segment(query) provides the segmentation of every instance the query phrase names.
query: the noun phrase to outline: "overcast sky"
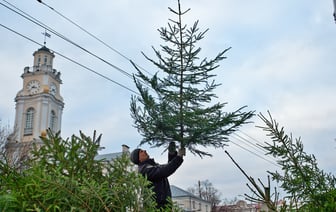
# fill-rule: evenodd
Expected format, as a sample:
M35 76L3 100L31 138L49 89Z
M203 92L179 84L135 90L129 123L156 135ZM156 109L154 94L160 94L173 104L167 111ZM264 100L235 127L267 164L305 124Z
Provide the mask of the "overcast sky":
M301 137L307 152L315 155L320 167L327 172L335 173L336 123L336 69L336 25L333 19L333 0L324 1L306 0L291 1L257 0L252 1L232 0L181 0L181 6L185 9L191 8L182 21L190 26L198 19L201 31L210 28L205 37L199 44L202 49L201 56L211 58L224 49L232 47L216 71L216 82L223 84L215 91L218 97L217 101L228 103L224 110L229 112L246 105L248 110L253 110L266 115L269 110L274 118L283 126L288 134L292 133L293 137ZM157 29L166 25L169 18L176 18L167 8L177 8L177 2L172 0L114 0L88 1L48 0L44 2L108 44L114 51L94 39L46 6L33 0L8 0L11 4L37 19L79 45L121 69L131 74L135 72L127 57L151 73L159 71L141 55L141 51L155 59L151 46L158 48L162 42ZM88 135L92 135L94 130L103 134L102 145L106 148L100 153L119 152L123 143L132 149L136 148L141 138L134 127L130 115L129 106L132 90L136 90L133 81L116 69L89 55L77 47L49 32L52 37L47 39L47 47L72 59L127 87L127 89L101 77L57 55L54 60L54 68L61 72L62 85L61 91L65 104L62 121L62 136L66 138L81 131ZM231 199L250 192L246 185L247 180L227 156L222 149L207 148L213 157L200 158L188 152L183 164L170 179L170 183L184 189L194 186L198 180L209 180L222 194L222 198ZM0 118L2 122L13 127L15 116L15 95L22 87L22 75L24 66L33 66L33 54L40 46L0 26L0 55L1 67L0 90ZM268 141L263 131L255 127L263 124L257 116L252 119L253 123L244 126L231 138L233 142L226 149L249 175L266 182L267 170L275 170L279 168L274 163L274 159L264 156L262 152L247 145L246 139L253 144ZM10 6L2 0L0 7L0 23L30 38L38 43L43 44L43 28L21 17L4 6ZM143 146L156 161L162 163L166 162L166 155L162 153L163 149L152 149L147 146Z

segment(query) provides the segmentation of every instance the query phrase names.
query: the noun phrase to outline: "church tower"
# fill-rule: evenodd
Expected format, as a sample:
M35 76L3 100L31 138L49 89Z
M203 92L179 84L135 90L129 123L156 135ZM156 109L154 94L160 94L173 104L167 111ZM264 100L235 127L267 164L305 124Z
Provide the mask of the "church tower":
M40 136L45 136L47 128L55 132L57 132L61 130L62 113L64 105L63 99L60 94L60 86L62 83L60 76L60 72L58 72L53 67L53 60L55 56L47 47L44 46L33 53L34 59L32 67L25 67L22 75L21 76L23 80L23 87L17 94L15 98L16 108L14 131L9 137L6 149L7 157L11 158L11 161L15 163L20 157L27 153L26 150L33 142L40 143Z

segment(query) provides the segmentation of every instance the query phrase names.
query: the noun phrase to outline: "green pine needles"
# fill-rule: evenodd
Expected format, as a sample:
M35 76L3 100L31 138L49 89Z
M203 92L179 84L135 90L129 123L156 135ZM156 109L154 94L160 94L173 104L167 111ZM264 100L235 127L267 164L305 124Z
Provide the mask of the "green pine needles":
M271 141L266 143L263 147L266 151L268 155L272 155L277 160L277 164L281 167L281 171L268 171L272 178L274 180L279 183L281 188L289 195L285 198L290 209L295 208L299 211L335 211L336 207L336 179L334 175L330 173L327 173L318 167L318 164L314 155L305 152L302 140L299 138L294 139L291 134L287 135L284 130L284 127L280 127L278 122L272 118L272 117L269 111L267 117L260 113L259 115L260 119L264 122L265 126L260 126L260 128L266 132Z
M25 168L20 170L10 166L4 161L0 161L0 211L119 211L123 212L130 211L157 211L153 193L147 180L139 174L131 169L132 165L127 154L113 161L97 160L95 158L100 147L100 140L101 136L96 137L94 133L93 138L86 136L81 132L79 137L74 135L69 139L63 140L59 133L54 134L48 130L48 136L42 139L42 146L34 148L28 160L25 161Z
M153 147L168 146L169 142L174 141L180 142L180 146L187 148L191 152L200 156L212 156L207 152L199 149L199 146L206 147L213 147L217 148L225 146L229 136L232 132L236 131L238 127L245 123L254 115L254 111L243 112L244 106L233 112L222 112L226 103L213 103L213 99L217 97L214 91L220 84L217 84L213 78L217 76L211 72L219 67L218 63L225 58L224 54L231 48L228 48L221 52L213 59L209 60L206 58L201 60L198 56L201 50L196 44L203 38L207 30L200 32L198 26L198 21L195 22L192 27L188 28L187 25L182 24L182 16L189 11L181 12L180 2L178 0L178 10L168 9L177 16L177 20L169 20L167 27L163 27L158 30L162 39L166 45L161 45L161 52L153 47L157 60L151 59L144 54L145 58L153 64L160 70L154 76L150 77L146 76L134 63L133 65L137 70L137 74L134 78L135 83L140 94L139 96L133 96L131 100L131 115L134 120L135 126L143 137L140 145L147 143Z

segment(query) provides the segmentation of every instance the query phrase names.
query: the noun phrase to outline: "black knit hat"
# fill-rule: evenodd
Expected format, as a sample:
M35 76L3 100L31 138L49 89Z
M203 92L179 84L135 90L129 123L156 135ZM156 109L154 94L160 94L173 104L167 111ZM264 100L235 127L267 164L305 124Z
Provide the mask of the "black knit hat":
M139 151L142 149L136 148L138 149L134 149L131 153L130 157L131 161L135 164L139 164Z

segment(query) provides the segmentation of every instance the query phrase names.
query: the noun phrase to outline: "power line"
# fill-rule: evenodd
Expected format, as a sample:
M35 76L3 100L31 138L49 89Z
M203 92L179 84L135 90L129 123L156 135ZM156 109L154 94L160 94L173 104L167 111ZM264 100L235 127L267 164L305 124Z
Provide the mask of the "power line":
M153 75L152 74L139 65L137 64L128 57L123 54L119 51L114 48L95 35L84 28L72 20L58 11L53 7L52 7L41 0L36 0L40 3L50 9L54 12L74 25L101 43L105 46L113 51L128 61L142 70L146 72L151 75Z
M116 81L90 68L76 61L75 60L60 53L52 50L53 52L54 53L76 64L93 73L113 83L118 85L123 88L124 88L133 93L139 96L140 95L139 93ZM6 26L0 23L0 26L22 37L42 47L43 45L32 39Z
M266 149L262 148L263 144L264 143L256 139L244 132L238 129L238 131L242 133L243 134L256 142L256 146L258 146L258 147L263 149L264 150Z
M147 89L155 90L150 86L149 87L148 82L147 82L141 79L134 75L132 75L122 69L102 58L88 50L76 43L66 37L42 22L33 17L20 9L14 5L5 0L2 0L12 7L11 8L7 6L2 3L0 3L3 6L17 14L37 25L45 29L64 40L79 48L94 57L109 65L133 80L136 79L143 85L147 87ZM144 70L143 68L142 68L131 60L129 60L136 69L140 68ZM15 11L14 9L11 9L15 7Z
M249 151L253 151L257 154L261 155L265 155L265 152L261 152L259 149L255 148L255 146L248 141L245 140L239 137L239 134L238 136L231 134L230 137L238 141L239 141L240 144L244 144L246 146L251 150Z
M280 168L281 168L281 166L274 162L270 160L265 158L254 152L245 147L243 147L243 146L236 143L231 140L230 141L230 142L239 147L252 154L272 164Z
M48 26L42 22L33 17L20 9L14 5L10 3L5 0L2 0L5 2L13 8L8 7L8 6L1 3L0 4L10 10L26 19L43 28L46 29L57 36L66 41L77 47L86 52L92 56L98 59L112 67L128 77L132 79L133 79L133 76L127 72L113 64L104 59L88 50L59 33L55 30ZM15 10L13 9L14 7L15 9Z
M257 151L264 154L267 151L259 145L257 144L255 144L250 141L244 137L235 132L234 131L232 135L231 133L231 136L235 136L240 140L246 143L252 148ZM251 137L241 131L239 132L243 133L246 137L247 135L251 140Z
M140 79L115 65L99 56L98 55L93 53L80 45L71 40L55 30L50 27L37 19L28 14L14 5L5 0L2 0L12 7L12 8L8 7L2 3L0 3L2 5L8 9L19 15L46 30L46 29L50 32L62 39L68 42L87 53L92 56L96 58L110 66L126 76L133 80L134 80L135 77L137 80L148 88L152 89L151 87L147 86L149 84L141 79ZM131 64L137 67L141 67L132 61L130 59ZM16 10L12 9L13 8L16 8L14 9Z
M255 151L256 151L255 154L261 154L267 156L268 160L274 160L274 158L268 155L266 155L267 151L263 148L262 147L262 143L256 139L244 132L240 130L237 130L241 133L253 140L257 142L256 144L253 143L249 140L243 137L237 133L236 132L232 132L234 133L230 135L237 140L246 144L250 147Z

